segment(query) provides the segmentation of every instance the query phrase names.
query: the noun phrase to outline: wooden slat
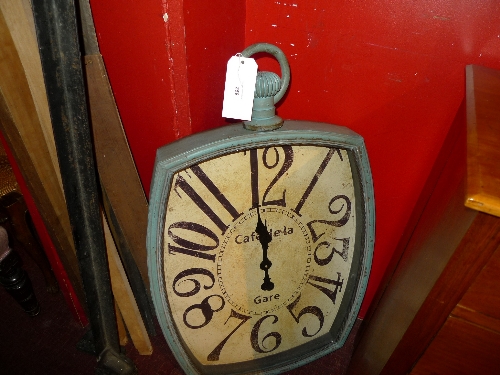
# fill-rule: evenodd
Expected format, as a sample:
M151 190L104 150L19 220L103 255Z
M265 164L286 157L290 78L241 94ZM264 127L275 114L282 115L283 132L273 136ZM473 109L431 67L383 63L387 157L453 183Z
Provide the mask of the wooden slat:
M483 213L479 213L436 283L432 289L385 366L381 374L388 375L407 372L425 351L467 289L476 278L481 270L489 260L500 243L500 219Z
M0 2L0 8L3 13L24 70L32 96L46 148L54 169L55 176L58 180L62 191L62 183L53 133L43 75L40 58L39 56L34 23L30 0L4 0Z
M469 65L467 69L467 106L468 140L467 181L467 193L465 203L468 207L487 213L500 216L500 168L498 148L500 144L500 71L479 66Z
M500 350L498 350L500 342L500 333L480 328L463 320L457 318L451 317L443 327L421 359L410 374L413 375L469 375L473 374L490 375L498 375L500 367Z
M23 8L18 14L12 15L13 8L9 8L4 17L4 8L0 8L0 67L0 126L6 140L15 158L44 222L48 232L58 252L79 300L84 303L85 299L74 248L70 224L63 193L58 176L58 169L54 164L51 148L45 139L46 135L32 92L36 85L30 86L25 70L12 35L6 20L12 17L18 17L17 22L21 22L25 14ZM39 59L38 48L32 52L31 58ZM27 45L30 45L29 39L34 36L28 33L24 35ZM2 2L2 7L13 2ZM17 44L23 44L21 36Z
M145 284L149 286L147 266L146 243L148 204L131 154L114 99L101 55L90 55L85 57L85 72L86 70L91 119L94 136L94 144L99 175L102 187L105 191L118 222L119 227L139 269Z
M123 318L123 317L115 300L115 313L117 322L117 326L119 338L119 342L121 346L125 346L128 342L128 337L127 332Z
M459 303L462 307L482 314L491 318L496 319L500 322L500 247L490 259L487 265L481 272L478 277L470 287ZM478 243L478 248L483 252L483 247ZM500 232L500 223L497 228ZM482 239L478 239L478 241L483 241ZM496 220L500 222L500 218Z
M143 321L135 300L126 275L124 270L108 225L106 219L103 214L104 235L105 235L109 266L113 294L117 303L124 320L132 341L139 353L143 355L148 355L152 354L153 349Z
M463 306L459 304L452 310L451 316L453 316L469 322L477 326L483 327L496 332L500 334L500 320Z
M94 148L101 186L104 207L111 231L135 296L136 301L149 333L154 334L154 329L152 305L150 297L147 265L146 242L148 207L146 198L128 143L121 121L99 48L95 32L90 4L88 0L83 0L79 2L82 27L86 79L94 142Z

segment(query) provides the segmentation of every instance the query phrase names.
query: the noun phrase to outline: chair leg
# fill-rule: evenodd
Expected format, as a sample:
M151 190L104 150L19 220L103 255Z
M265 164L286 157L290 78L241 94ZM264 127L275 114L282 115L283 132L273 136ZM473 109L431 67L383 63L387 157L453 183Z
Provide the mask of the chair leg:
M0 283L7 291L19 304L25 312L32 316L36 316L40 311L40 306L33 290L31 282L26 272L22 269L20 264L21 262L19 255L8 246L8 234L6 229L0 226Z
M54 294L58 292L59 288L58 284L46 255L42 248L23 197L19 192L11 192L0 198L0 206L5 210L9 217L12 231L10 240L11 246L15 249L20 245L34 261L43 274L46 286L46 290L50 293Z

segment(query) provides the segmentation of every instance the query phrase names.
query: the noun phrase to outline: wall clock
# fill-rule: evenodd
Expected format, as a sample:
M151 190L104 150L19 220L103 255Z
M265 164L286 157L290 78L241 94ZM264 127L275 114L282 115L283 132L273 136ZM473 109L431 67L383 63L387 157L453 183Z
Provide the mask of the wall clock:
M281 50L269 44L256 44L241 53L246 57L258 52L268 52L278 59L282 72L281 79L275 73L259 72L252 121L219 128L182 139L158 150L150 198L148 237L148 263L154 304L164 335L178 362L187 374L275 374L301 366L337 349L343 345L357 316L369 276L374 240L374 200L371 174L363 138L348 129L328 124L303 121L284 121L274 114L274 103L281 99L289 81L289 66Z

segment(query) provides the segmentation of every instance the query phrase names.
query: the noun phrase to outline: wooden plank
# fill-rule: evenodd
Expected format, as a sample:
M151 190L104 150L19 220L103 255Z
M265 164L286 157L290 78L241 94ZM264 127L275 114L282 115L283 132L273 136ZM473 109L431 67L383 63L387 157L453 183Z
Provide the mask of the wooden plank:
M90 55L85 57L85 61L91 118L94 135L94 143L100 180L108 198L123 233L146 285L149 285L147 267L146 240L148 205L127 141L109 83L101 55Z
M499 286L500 274L500 248L495 251L495 252L484 269L481 272L477 278L467 291L459 303L464 308L477 312L494 319L500 320L500 290ZM479 243L477 249L481 249L481 253L483 249L479 244L483 242L481 239L478 239ZM497 227L500 232L500 223Z
M133 344L141 355L148 355L152 354L153 349L144 324L125 273L106 219L103 214L104 232L108 257L110 274L113 293L114 296L129 332Z
M25 71L1 7L0 19L0 75L0 124L2 132L16 160L51 238L71 281L78 299L84 304L85 299L74 248L70 224L63 193L58 176L58 169L54 166L37 109ZM32 55L34 59L39 58L37 48ZM24 12L15 15L21 20ZM12 16L9 10L8 18Z
M469 322L475 325L487 328L488 329L500 333L500 320L463 306L459 304L452 310L451 316L453 316Z
M89 0L83 0L79 2L82 25L85 57L85 68L91 120L94 137L94 146L102 192L104 206L111 231L126 271L139 308L149 333L155 334L153 318L154 314L150 294L147 264L146 241L148 205L144 192L128 143L120 118L102 57L99 52L99 48L95 32Z
M480 66L468 65L467 70L467 79L466 83L467 93L468 156L467 165L467 193L465 203L468 207L487 213L500 216L500 164L498 160L498 146L500 142L500 88L500 71Z
M35 34L33 17L30 0L5 0L0 3L0 10L10 31L11 36L23 67L28 83L49 154L55 169L57 179L61 182L55 146L52 134L52 128L41 66ZM61 262L61 259L51 237L44 226L44 222L20 171L16 161L9 148L7 153L29 210L45 251L57 278L63 294L75 318L85 327L88 323L85 314L73 287L74 276L69 277ZM76 288L82 289L77 280ZM77 294L82 298L81 289ZM6 142L2 136L2 142Z
M431 375L435 374L446 375L468 375L472 374L491 375L497 375L500 368L500 352L498 349L500 342L500 333L480 328L463 320L454 317L450 317L421 359L411 372L411 375Z
M119 338L119 342L121 346L125 346L128 342L128 336L123 317L115 300L115 313L117 321L117 325Z
M436 283L432 289L387 362L381 374L387 375L408 372L427 348L467 289L476 278L481 270L489 260L500 243L500 219L483 213L479 213Z
M46 91L36 37L33 15L30 0L4 0L0 2L0 8L4 16L23 67L39 120L40 128L41 129L48 153L54 169L55 176L58 180L62 191L62 183L52 129L52 125L49 111Z

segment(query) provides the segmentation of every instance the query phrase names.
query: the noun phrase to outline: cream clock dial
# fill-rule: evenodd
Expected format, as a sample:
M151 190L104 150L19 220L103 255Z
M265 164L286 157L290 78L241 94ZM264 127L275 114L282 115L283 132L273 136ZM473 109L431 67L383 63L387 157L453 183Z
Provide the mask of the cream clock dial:
M147 241L149 278L155 310L164 335L177 361L187 374L219 375L230 374L277 374L296 368L330 353L344 344L355 321L367 286L373 252L375 220L373 186L369 163L363 138L349 129L324 123L284 120L275 114L274 105L284 96L290 80L290 68L281 49L269 44L260 43L247 47L239 56L247 58L260 52L272 54L280 63L281 77L272 72L258 72L251 121L225 126L190 136L160 148L157 154L150 197Z
M162 249L160 257L164 296L175 332L189 358L208 373L222 373L226 370L261 368L269 357L281 358L298 351L308 344L319 347L332 339L331 331L339 312L348 290L354 287L348 284L359 235L357 231L356 193L352 157L345 148L313 145L275 145L233 152L192 165L173 174L167 193L163 230Z

